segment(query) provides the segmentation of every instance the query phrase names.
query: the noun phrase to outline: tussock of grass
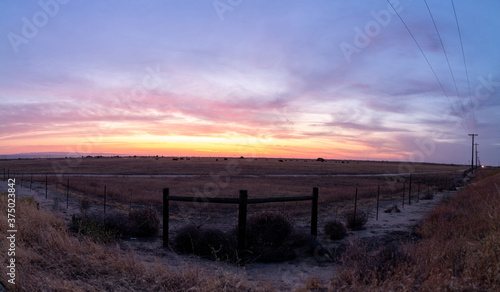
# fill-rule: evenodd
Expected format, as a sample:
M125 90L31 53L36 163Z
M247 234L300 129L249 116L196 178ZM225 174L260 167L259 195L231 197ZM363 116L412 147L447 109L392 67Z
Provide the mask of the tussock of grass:
M333 240L337 240L342 239L347 236L347 230L343 224L339 221L333 220L329 221L327 221L324 226L324 232L329 238Z
M179 230L174 240L174 249L181 253L193 253L202 257L225 262L229 262L237 260L237 247L236 238L231 234L227 234L220 230L216 229L203 229L190 224L183 227Z
M182 271L174 271L170 270L159 262L151 263L142 262L134 252L122 250L119 246L108 246L97 244L87 239L74 237L68 231L63 221L50 213L37 209L35 205L28 202L19 200L16 209L16 216L18 228L16 246L16 286L7 283L6 273L0 273L0 280L7 289L14 291L167 291L272 291L272 288L260 287L255 287L249 284L243 279L231 274L217 275L213 272L194 268ZM6 212L0 212L0 233L5 234L7 227ZM0 210L7 210L7 198L5 194L0 196ZM1 249L5 251L8 243L4 235L1 240ZM7 260L5 252L1 252L0 257L2 264L6 265Z
M295 248L302 244L297 241L302 237L296 233L289 219L281 214L274 212L262 212L250 217L247 223L247 247L250 253L257 261L264 262L280 262L292 259L296 257Z
M345 215L346 225L349 229L354 230L360 230L364 227L368 220L368 216L367 213L362 211L358 210L355 214L354 211L349 212Z
M388 250L368 253L361 242L352 242L348 247L345 255L343 268L332 283L334 288L364 291L384 291L388 290L407 291L500 291L500 221L500 174L497 173L483 178L432 211L417 231L422 237L421 241Z

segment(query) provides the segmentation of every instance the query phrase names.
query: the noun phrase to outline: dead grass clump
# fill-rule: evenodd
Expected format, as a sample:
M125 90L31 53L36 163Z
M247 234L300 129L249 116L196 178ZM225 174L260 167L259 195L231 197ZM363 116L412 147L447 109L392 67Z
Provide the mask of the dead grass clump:
M173 246L175 250L181 253L194 253L198 249L198 245L201 241L202 232L199 228L192 224L189 224L179 229L175 238L174 237Z
M296 255L294 249L298 244L293 238L301 239L300 235L296 237L293 227L288 219L279 213L269 212L263 212L249 218L247 224L247 247L252 257L261 262L279 262L295 258Z
M249 218L247 224L247 238L249 246L264 246L277 247L281 246L286 239L292 234L293 230L291 223L281 214L272 212L263 212Z
M337 240L342 239L347 236L347 230L343 224L339 221L334 220L332 221L327 221L324 226L324 231L327 236L331 239L333 240Z
M236 240L233 236L222 231L217 229L207 229L203 230L200 238L200 242L198 250L195 250L195 253L203 257L208 258L213 260L226 262L233 261L237 259L237 244Z
M174 239L173 248L180 253L191 253L206 258L218 261L231 262L237 260L237 247L236 238L231 234L224 233L223 231L216 229L204 229L196 227L195 225L190 224L181 228Z
M84 214L72 216L72 222L71 226L72 230L78 233L89 237L92 241L100 243L109 243L113 242L125 234L129 234L128 221L126 216L118 213L114 213L103 215L100 213L94 213L88 215Z
M361 230L367 222L368 220L368 215L364 212L359 210L354 213L354 211L349 212L345 214L346 224L347 228L351 229L352 230Z
M98 212L94 212L90 214L85 213L72 216L72 222L71 226L72 230L81 234L87 236L95 242L106 243L111 243L122 237L149 237L154 236L158 233L160 226L159 214L153 208L149 207L132 211L128 216L119 212L113 212L105 214Z
M80 213L85 214L87 213L90 208L91 204L89 200L87 199L83 199L80 203Z
M151 206L140 209L134 210L129 214L129 218L130 232L132 236L141 237L149 237L157 235L160 228L160 221L158 212Z
M422 200L430 200L434 199L434 194L431 192L426 193L424 196L421 197Z

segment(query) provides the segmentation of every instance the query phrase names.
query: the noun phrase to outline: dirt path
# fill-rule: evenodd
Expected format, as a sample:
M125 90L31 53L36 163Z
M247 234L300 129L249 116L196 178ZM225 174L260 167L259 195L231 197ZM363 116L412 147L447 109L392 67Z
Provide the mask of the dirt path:
M147 262L160 261L173 270L182 270L188 267L215 272L222 275L227 274L236 274L244 277L250 282L270 282L273 286L285 291L304 287L308 279L315 278L323 285L328 285L336 271L336 264L327 258L318 255L312 256L300 255L295 259L287 262L274 264L252 263L240 268L231 264L214 262L193 256L179 255L163 247L161 238L162 230L159 236L146 240L131 239L122 241L121 246L126 249L134 250ZM325 236L322 229L324 222L335 217L335 214L320 214L319 220L318 239L327 249L333 251L346 245L350 238L358 237L365 241L377 245L410 237L414 226L434 207L440 202L443 197L451 196L454 192L445 192L441 193L434 193L434 199L415 201L409 206L406 201L403 209L401 200L386 200L380 202L379 215L378 221L375 220L375 209L373 204L360 208L369 213L369 219L365 229L360 231L349 231L349 237L342 240L332 241ZM26 187L16 186L16 194L18 198L32 196L40 204L40 208L54 212L70 225L71 216L80 212L80 200L72 196L69 197L68 207L66 210L66 196L65 191L49 190L45 200L45 188L43 184L34 184L31 191ZM395 204L401 212L397 213L384 213L383 211ZM309 222L296 222L299 228L308 228ZM0 192L6 192L7 188L6 182L1 182ZM102 205L93 205L95 210L102 211ZM114 207L107 207L110 212Z

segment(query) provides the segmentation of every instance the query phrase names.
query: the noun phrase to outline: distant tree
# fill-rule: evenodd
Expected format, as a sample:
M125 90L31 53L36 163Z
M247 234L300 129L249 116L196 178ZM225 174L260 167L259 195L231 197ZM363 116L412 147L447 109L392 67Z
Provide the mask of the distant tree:
M321 158L317 158L316 161L326 162L325 161L325 159Z

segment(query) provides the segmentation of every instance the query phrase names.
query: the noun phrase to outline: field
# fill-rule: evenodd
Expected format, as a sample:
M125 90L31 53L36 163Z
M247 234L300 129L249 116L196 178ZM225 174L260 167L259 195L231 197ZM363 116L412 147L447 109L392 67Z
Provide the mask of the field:
M69 179L70 190L94 200L102 195L106 185L108 198L112 201L124 203L143 203L156 205L161 203L163 188L169 188L172 195L227 197L237 196L240 189L247 190L250 197L297 195L311 194L313 186L320 188L320 201L325 203L352 198L357 185L359 197L375 196L378 184L383 195L392 195L402 191L404 181L408 182L411 172L414 185L421 183L422 190L429 186L448 186L453 183L452 178L467 167L456 165L416 164L389 162L351 161L332 161L321 162L313 160L295 159L282 159L196 158L93 158L46 160L13 160L1 161L0 168L12 173L16 173L19 179L21 172L26 181L31 180L32 173L34 182L44 182L46 174L50 185L64 187Z
M0 160L0 170L4 168L10 177L23 178L23 188L19 189L20 194L34 197L42 209L52 209L63 221L54 223L59 231L69 224L72 215L81 212L82 201L89 201L94 211L101 212L106 189L108 211L128 213L131 209L152 205L161 215L162 189L169 188L171 195L182 196L237 197L240 189L248 190L249 198L310 195L314 186L319 188L319 221L318 240L335 255L334 261L301 252L296 259L283 264L252 264L243 269L225 262L208 263L203 259L182 256L161 247L161 230L157 237L149 240L121 240L113 262L132 261L127 263L144 272L159 290L179 284L182 290L190 288L171 281L184 281L194 286L203 286L230 291L268 291L298 289L298 287L351 287L362 284L363 280L345 256L352 248L353 240L362 240L354 245L371 247L363 250L368 253L373 251L375 242L387 242L388 234L398 234L390 238L391 242L401 239L407 242L409 229L440 201L436 200L416 202L427 194L445 198L449 196L447 190L453 190L462 184L465 167L457 165L416 164L362 161L325 161L288 159L190 158L142 157L118 158L103 158L16 160ZM229 231L236 226L238 206L232 205L172 202L170 215L171 231L174 236L186 224L192 224ZM349 231L348 239L338 242L328 239L323 230L325 221L340 218L353 209L356 190L358 198L357 207L369 215L368 226L362 231ZM310 223L310 202L268 203L249 207L250 216L266 211L278 212L288 218L300 232L307 233ZM375 222L375 199L380 185L381 211L396 203L402 211L401 215L389 214ZM76 287L84 282L87 275L69 277L67 287ZM97 249L102 253L110 246L100 244L82 243L86 245L83 250ZM213 265L228 281L211 281ZM171 271L174 266L176 280L158 276L159 271ZM411 206L401 206L403 194L408 199L411 172ZM106 290L111 289L101 283L102 279L96 277L90 286ZM64 199L69 189L69 209L60 206ZM106 271L115 277L132 271ZM194 270L178 267L186 260ZM47 175L48 199L45 201L45 181ZM125 281L122 285L132 285L137 291L141 289ZM130 259L125 259L128 253L135 255ZM74 239L63 239L77 245ZM143 261L156 264L143 266ZM68 232L63 238L75 236ZM31 238L44 237L40 233ZM68 255L74 251L60 251ZM62 282L57 287L66 287ZM282 271L278 275L271 271ZM30 250L24 255L30 257ZM368 285L366 291L374 288Z

